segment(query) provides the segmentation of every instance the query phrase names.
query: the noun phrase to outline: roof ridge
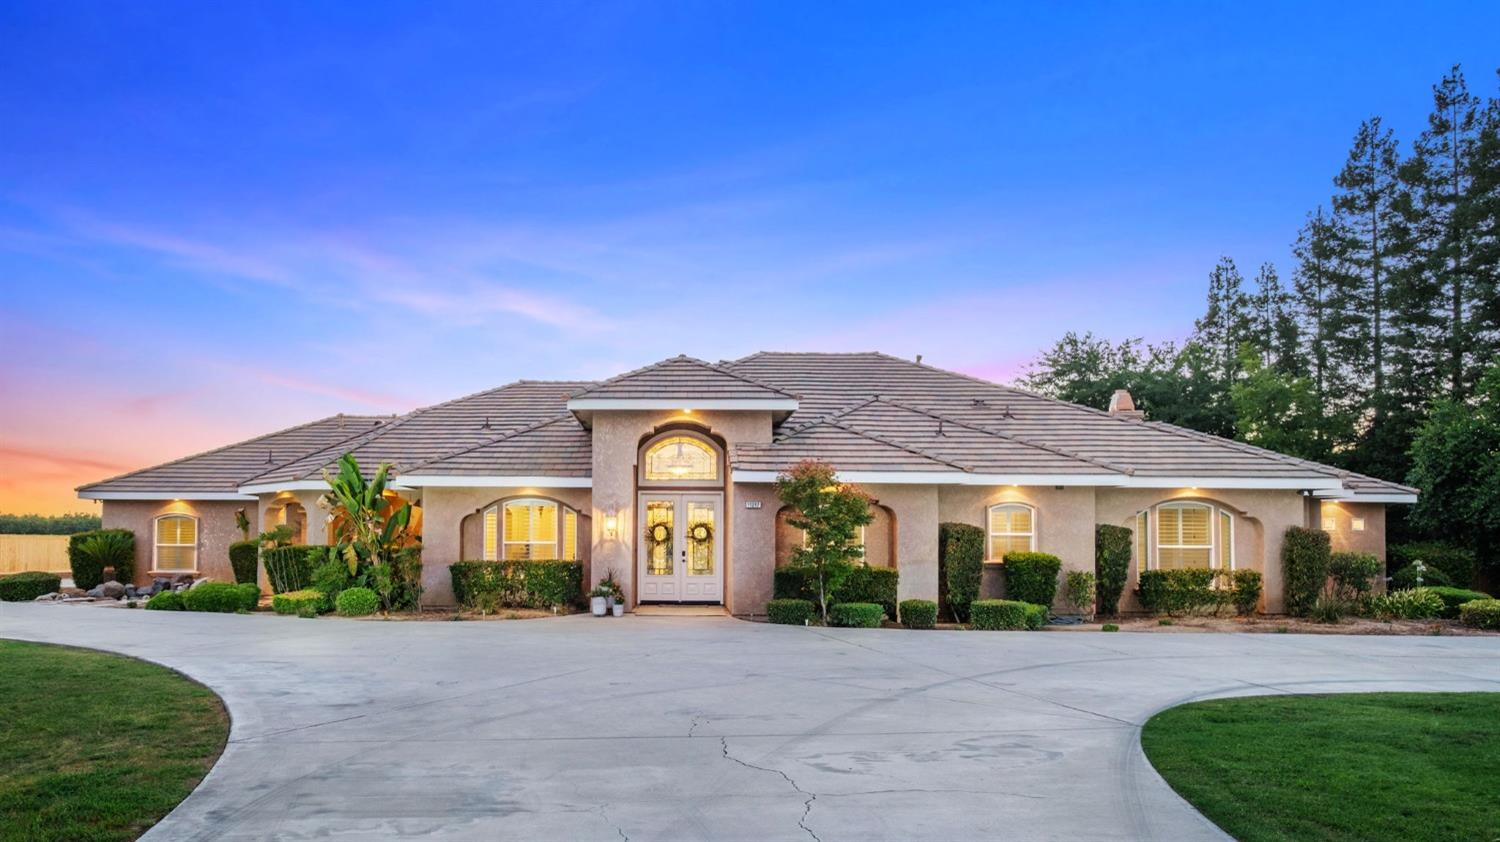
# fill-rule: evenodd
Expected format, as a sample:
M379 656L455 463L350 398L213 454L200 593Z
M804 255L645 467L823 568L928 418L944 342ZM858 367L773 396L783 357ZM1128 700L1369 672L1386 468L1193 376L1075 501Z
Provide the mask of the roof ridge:
M1109 470L1130 476L1134 475L1134 468L1113 463L1106 460L1076 452L1057 446L1031 440L1021 436L984 426L967 422L927 409L910 405L903 402L877 396L875 400L936 419L944 423L952 424L1011 441L1026 446L1103 467Z
M797 399L797 396L780 388L740 373L701 359L684 354L678 354L594 383L571 394L570 397L580 397L594 390L675 362L686 362L789 398Z
M415 419L435 410L468 400L502 391L524 383L522 380L516 380L498 386L473 392L456 398L417 408L401 416L383 428L378 428L379 435L375 435L377 430L368 431L364 436L356 437L360 440L357 446L362 446L389 432L400 428ZM310 453L292 461L260 473L240 484L250 484L279 468L283 468L302 460L311 458L348 444L355 439L350 438ZM289 480L297 480L306 477L306 473L292 476ZM327 465L319 465L320 472Z
M834 420L828 420L826 424L885 445L893 447L938 463L947 465L967 473L973 473L973 468L958 462L926 452L916 447L875 434L854 428Z
M404 472L406 474L412 474L429 465L500 443L543 427L574 418L571 414L563 413L501 434L489 440L454 450L425 461Z
M815 416L800 424L785 429L786 435L793 435L814 425L837 419L882 399L880 395L858 397L852 402L827 413L823 415Z
M379 419L399 417L395 414L387 415L351 415L343 413L336 414L260 435L246 440L231 443L99 480L75 487L74 491L81 491L102 484L128 478L151 471L243 446L252 445L270 438L315 426L339 418L355 418L378 421L371 429L353 433L335 444L343 443L365 435L381 426ZM271 470L286 466L321 451L324 447L300 454L285 461L275 463ZM247 480L239 480L236 484L244 484Z

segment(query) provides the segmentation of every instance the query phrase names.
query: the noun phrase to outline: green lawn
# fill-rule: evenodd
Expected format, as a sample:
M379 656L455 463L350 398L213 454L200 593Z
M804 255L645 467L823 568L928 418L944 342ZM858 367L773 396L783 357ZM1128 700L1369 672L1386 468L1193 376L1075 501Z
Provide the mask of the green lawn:
M129 840L140 835L187 795L215 762L226 741L229 716L213 692L165 668L129 658L80 649L0 640L0 840Z
M1148 758L1174 789L1227 832L1243 842L1262 840L1431 840L1445 842L1500 839L1500 693L1390 693L1313 696L1278 696L1206 701L1166 710L1146 722L1141 739Z

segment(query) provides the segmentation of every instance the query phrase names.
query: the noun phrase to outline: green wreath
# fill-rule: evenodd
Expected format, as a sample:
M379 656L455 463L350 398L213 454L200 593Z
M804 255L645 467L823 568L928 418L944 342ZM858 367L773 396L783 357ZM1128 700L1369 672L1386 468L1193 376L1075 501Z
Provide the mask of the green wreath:
M705 521L691 526L688 533L690 540L700 544L712 541L714 533L713 526Z
M670 545L672 540L672 527L666 523L657 523L646 526L645 539L648 545L653 548Z

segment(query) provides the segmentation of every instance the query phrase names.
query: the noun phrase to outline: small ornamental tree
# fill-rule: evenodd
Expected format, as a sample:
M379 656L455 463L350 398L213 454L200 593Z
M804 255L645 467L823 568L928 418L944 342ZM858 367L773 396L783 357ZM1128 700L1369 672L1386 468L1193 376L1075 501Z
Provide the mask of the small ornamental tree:
M829 597L847 577L854 562L862 557L863 549L854 543L858 528L874 520L870 512L871 497L855 487L837 482L835 469L830 464L806 459L778 476L776 486L780 500L793 511L787 523L805 533L803 546L793 549L791 563L807 570L809 584L814 584L820 612L824 623L828 620Z

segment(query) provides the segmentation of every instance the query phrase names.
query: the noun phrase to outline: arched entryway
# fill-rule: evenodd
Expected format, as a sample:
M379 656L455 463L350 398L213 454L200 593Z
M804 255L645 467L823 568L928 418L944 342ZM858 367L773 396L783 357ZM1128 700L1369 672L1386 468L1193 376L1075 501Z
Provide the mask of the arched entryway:
M863 550L863 563L871 567L896 567L895 536L896 521L894 513L889 508L874 502L870 507L871 523L861 528L856 534L855 541ZM775 566L779 568L790 564L793 550L801 546L804 539L802 532L788 522L793 510L784 506L775 515Z
M721 603L724 597L724 497L725 465L723 444L696 428L676 427L658 431L641 444L638 461L637 574L640 602L666 602Z

